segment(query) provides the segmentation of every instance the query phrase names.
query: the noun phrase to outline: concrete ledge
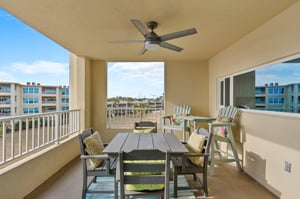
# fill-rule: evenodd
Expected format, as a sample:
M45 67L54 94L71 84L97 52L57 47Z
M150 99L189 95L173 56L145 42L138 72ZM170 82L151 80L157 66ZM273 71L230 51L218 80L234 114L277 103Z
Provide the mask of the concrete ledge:
M1 198L23 198L52 176L76 157L80 154L77 134L74 134L67 139L56 145L50 147L34 154L19 161L10 165L5 168L0 170L0 186Z

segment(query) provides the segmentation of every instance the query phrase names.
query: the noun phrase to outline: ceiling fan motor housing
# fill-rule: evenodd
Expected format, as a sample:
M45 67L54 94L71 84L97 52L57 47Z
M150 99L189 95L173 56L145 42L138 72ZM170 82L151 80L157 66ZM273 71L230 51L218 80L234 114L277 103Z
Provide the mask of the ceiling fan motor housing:
M151 21L146 24L148 28L152 30L153 31L156 27L157 29L158 23L154 21Z

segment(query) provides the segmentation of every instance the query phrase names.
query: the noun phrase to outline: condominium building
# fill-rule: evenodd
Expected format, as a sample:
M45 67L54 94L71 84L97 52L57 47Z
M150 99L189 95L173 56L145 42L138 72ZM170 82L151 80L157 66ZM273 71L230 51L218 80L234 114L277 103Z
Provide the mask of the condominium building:
M0 82L0 117L7 116L14 116L26 114L41 113L49 112L54 111L58 111L69 110L69 86L50 86L52 85L44 86L34 82L29 82L25 85L18 83L4 82Z
M263 86L257 86L256 89L256 104L255 102L256 109L266 110L270 110L284 112L293 112L300 113L300 83L297 83L285 85L280 85L277 83L269 83L271 84L266 84Z

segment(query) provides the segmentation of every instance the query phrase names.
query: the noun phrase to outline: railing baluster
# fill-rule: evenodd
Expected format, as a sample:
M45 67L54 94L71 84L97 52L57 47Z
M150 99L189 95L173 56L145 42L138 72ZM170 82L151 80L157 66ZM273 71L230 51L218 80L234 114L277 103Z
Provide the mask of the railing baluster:
M5 122L3 122L2 125L2 162L6 162L6 129Z
M43 116L42 119L42 145L45 145L45 116Z
M18 127L19 125L19 154L21 157L22 153L22 122L20 118L18 121L19 122Z
M34 150L35 148L35 120L33 116L32 119L31 123L32 123L31 127L32 131L31 130L32 134L31 132L32 136L32 146L31 150Z
M54 132L55 136L54 134L55 138L54 141L55 141L57 145L59 142L59 115L55 114L57 115L54 115Z
M10 126L11 126L10 130L11 136L11 158L14 158L14 134L13 121L10 121Z
M25 135L26 135L25 138L26 139L25 144L25 153L29 152L28 151L28 144L29 146L28 139L28 118L26 118L25 123L26 121L25 125L25 129L26 127L25 132L26 130Z
M40 117L37 117L37 145L39 149L40 146Z

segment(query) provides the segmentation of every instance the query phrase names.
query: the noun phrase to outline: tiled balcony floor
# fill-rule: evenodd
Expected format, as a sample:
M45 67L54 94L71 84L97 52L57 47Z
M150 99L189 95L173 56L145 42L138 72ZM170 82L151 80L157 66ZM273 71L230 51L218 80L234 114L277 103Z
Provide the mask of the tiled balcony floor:
M238 171L234 165L229 164L225 164L220 166L215 169L215 175L208 178L209 188L209 196L206 198L221 199L273 199L277 198L247 175L243 173ZM39 188L26 197L24 199L77 199L81 198L82 172L81 163L79 157L68 165ZM197 198L204 198L200 190L198 194L196 192Z

